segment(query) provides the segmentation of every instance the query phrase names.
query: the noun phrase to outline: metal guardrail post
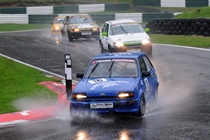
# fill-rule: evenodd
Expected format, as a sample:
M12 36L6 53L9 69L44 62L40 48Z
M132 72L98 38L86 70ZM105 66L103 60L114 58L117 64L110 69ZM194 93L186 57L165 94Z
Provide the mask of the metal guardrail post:
M65 54L64 58L65 62L65 78L66 86L67 100L69 100L69 98L72 92L72 64L71 55L69 54Z

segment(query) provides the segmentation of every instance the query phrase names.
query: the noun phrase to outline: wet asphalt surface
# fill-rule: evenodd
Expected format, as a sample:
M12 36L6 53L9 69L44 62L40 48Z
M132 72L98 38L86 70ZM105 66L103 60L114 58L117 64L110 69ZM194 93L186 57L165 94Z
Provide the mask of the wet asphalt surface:
M85 117L84 121L73 122L70 117L67 110L58 115L56 119L38 121L20 125L9 126L0 128L0 140L49 140L110 140L160 140L172 139L177 140L206 140L210 138L210 51L201 50L168 46L166 45L154 45L153 50L153 55L151 59L157 71L160 84L159 91L159 98L156 104L151 103L147 107L147 111L144 117L140 118L126 115L109 115L99 116L94 114L88 117ZM60 75L64 77L64 54L70 53L72 57L72 61L73 79L79 80L75 78L75 73L84 71L88 63L92 57L99 54L99 49L98 42L93 39L76 40L73 42L68 42L67 38L62 39L61 37L55 38L50 36L49 31L22 32L8 33L0 34L0 53L41 68Z

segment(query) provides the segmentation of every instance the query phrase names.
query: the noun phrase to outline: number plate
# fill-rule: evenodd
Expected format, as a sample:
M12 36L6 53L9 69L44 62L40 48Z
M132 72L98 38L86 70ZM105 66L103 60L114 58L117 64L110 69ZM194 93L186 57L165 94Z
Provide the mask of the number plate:
M127 52L141 52L141 50L139 49L131 49L127 50Z
M85 35L91 35L93 33L89 32L83 32L80 34Z
M90 106L90 108L113 108L113 103L91 103Z

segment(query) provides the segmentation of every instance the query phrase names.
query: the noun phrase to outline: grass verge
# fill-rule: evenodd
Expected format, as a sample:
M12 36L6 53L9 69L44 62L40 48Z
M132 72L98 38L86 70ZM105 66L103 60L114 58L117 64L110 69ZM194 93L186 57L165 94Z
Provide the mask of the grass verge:
M27 30L40 29L51 29L49 28L53 25L48 24L50 25L46 24L0 24L0 32L11 31Z
M149 34L150 37L153 43L162 44L170 44L177 45L188 46L202 48L208 48L209 50L210 46L210 37L196 36L192 36L176 35L170 35L154 34Z
M0 57L1 66L0 69L0 76L1 74L0 83L0 114L12 112L20 111L20 107L19 109L17 105L13 105L18 102L15 101L22 99L20 98L22 98L39 101L41 102L42 101L46 103L45 105L49 105L56 102L57 100L57 94L53 92L44 86L37 83L44 81L58 81L57 79L44 76L42 72L32 68L5 58L4 57ZM25 103L26 109L30 106L26 104Z

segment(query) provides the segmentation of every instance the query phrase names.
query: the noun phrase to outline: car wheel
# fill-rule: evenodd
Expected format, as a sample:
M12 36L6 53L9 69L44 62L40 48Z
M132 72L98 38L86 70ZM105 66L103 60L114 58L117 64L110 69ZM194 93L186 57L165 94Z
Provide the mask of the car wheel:
M73 37L72 39L71 34L72 33L68 32L68 37L69 41L73 41Z
M154 99L157 100L158 98L158 87L157 87L154 94Z
M73 120L77 118L75 113L72 108L71 103L70 106L70 115Z
M99 40L100 48L100 52L102 53L106 52L105 51L103 47L103 45Z
M146 108L146 101L144 95L142 95L140 99L139 107L139 111L137 115L137 116L141 117L145 114Z
M108 48L108 52L111 53L114 51L112 49L109 44Z
M61 30L61 34L63 38L65 36L63 30Z

